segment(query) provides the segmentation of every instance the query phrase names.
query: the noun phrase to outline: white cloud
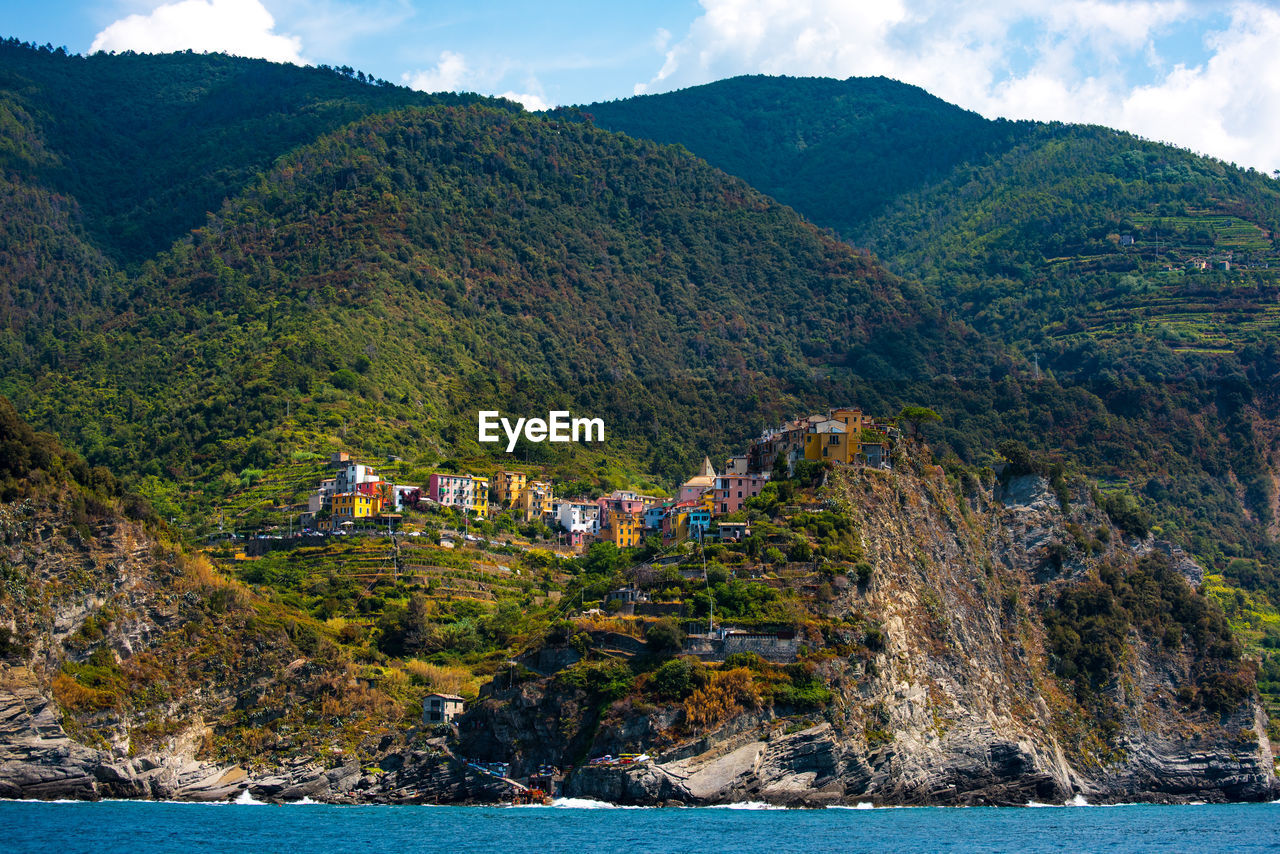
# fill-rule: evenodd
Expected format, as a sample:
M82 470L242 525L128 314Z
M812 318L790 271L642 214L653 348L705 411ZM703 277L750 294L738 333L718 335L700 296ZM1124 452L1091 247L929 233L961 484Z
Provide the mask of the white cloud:
M412 0L269 0L278 24L301 36L309 55L316 58L323 57L328 64L352 64L358 62L352 43L366 42L376 37L383 48L393 33L404 28L415 16Z
M525 91L510 89L500 92L494 92L511 70L509 63L504 62L479 68L472 67L462 54L446 50L441 53L436 65L431 69L408 72L402 75L402 82L411 88L425 92L468 91L492 94L521 103L527 110L538 111L549 109L553 105L548 102L537 78L530 76L520 84Z
M636 84L635 93L670 90L739 74L756 73L837 77L882 75L919 85L940 97L989 116L1103 123L1269 171L1280 165L1280 16L1273 3L1239 0L1229 5L1188 0L1059 0L1034 8L1020 0L700 0L704 10L685 34L666 48L662 64L651 79ZM1208 58L1175 55L1162 39L1176 28L1201 30Z
M506 98L522 104L527 110L534 111L541 111L550 109L553 106L547 101L543 95L536 93L519 93L512 91L507 91L500 94L499 97Z
M89 52L129 50L146 53L170 52L189 49L204 52L224 52L236 55L303 64L299 37L275 33L275 21L269 11L257 0L183 0L179 2L161 5L148 14L134 14L116 21L96 35Z
M402 81L411 88L427 92L460 91L463 86L472 76L465 59L462 55L451 51L443 51L436 66L431 69L405 73L402 77Z
M1242 5L1235 8L1229 28L1211 36L1208 43L1214 54L1205 64L1191 68L1177 66L1159 84L1136 88L1123 99L1117 123L1154 138L1173 140L1187 147L1269 172L1280 167L1280 41L1280 11L1253 5Z

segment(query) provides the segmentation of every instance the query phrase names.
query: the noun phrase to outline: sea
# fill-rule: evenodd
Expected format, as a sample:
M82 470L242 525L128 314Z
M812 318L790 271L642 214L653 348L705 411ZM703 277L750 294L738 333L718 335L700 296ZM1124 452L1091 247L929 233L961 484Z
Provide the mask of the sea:
M597 852L664 852L770 854L789 852L1042 852L1186 852L1190 854L1280 852L1280 803L1166 806L1033 805L1023 808L854 808L790 810L749 803L727 808L622 808L572 798L537 807L335 806L304 802L275 806L244 800L238 803L204 804L123 801L83 802L0 801L0 852L7 854L198 854L316 854L334 852L465 854L472 852L593 854Z

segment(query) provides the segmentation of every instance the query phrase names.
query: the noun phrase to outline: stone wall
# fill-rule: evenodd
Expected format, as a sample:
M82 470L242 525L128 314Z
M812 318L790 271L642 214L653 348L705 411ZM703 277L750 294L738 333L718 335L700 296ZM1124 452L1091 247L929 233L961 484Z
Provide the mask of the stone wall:
M684 644L684 653L710 661L723 661L728 655L747 652L753 653L767 660L778 662L789 662L794 661L798 652L799 642L796 637L784 638L769 634L730 633L723 638L700 636L690 636Z

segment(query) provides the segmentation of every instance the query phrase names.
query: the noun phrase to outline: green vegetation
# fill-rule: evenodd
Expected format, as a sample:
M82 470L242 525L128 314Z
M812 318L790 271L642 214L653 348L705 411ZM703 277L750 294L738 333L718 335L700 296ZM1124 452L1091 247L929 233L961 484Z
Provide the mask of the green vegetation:
M520 443L514 458L584 489L673 488L706 452L718 459L802 407L849 403L900 416L913 435L939 447L963 492L986 462L1048 477L1065 509L1067 467L1106 483L1097 500L1122 533L1178 540L1265 613L1280 596L1270 456L1280 355L1273 263L1280 196L1270 178L1103 129L986 121L893 82L746 79L598 108L595 127L574 110L544 118L491 99L425 96L349 73L213 56L72 56L0 44L0 388L15 404L0 403L0 499L67 493L65 530L87 541L95 523L124 514L161 531L174 519L193 533L286 527L333 449L398 458L391 476L419 484L431 470L490 472L513 458L473 439L477 408L528 414L561 408L605 418L610 441L599 447ZM335 737L345 751L368 752L365 723L406 730L428 688L468 691L552 633L586 655L593 629L640 631L634 620L564 621L575 604L599 603L659 548L596 547L572 562L529 548L544 531L500 517L476 527L519 544L445 549L429 535L457 521L447 513L411 519L427 536L413 545L367 538L251 557L227 546L206 565L164 542L174 594L197 593L151 661L114 662L103 650L117 615L99 612L70 638L54 690L83 727L129 711L155 740L167 725L140 712L205 682L238 691L244 680L307 660L307 677L225 712L212 751L250 753L287 735L300 752ZM879 583L853 519L816 503L827 467L805 462L746 503L747 542L684 553L685 567L650 565L639 585L659 604L681 603L683 623L652 630L649 653L629 662L588 657L562 676L600 708L621 697L679 702L690 734L750 708L818 709L828 703L819 652L785 668L745 658L715 669L671 657L680 635L711 615L751 628L791 630L870 659L886 635L868 619L836 619L826 604ZM1059 673L1089 703L1118 672L1127 632L1206 661L1187 702L1227 709L1247 681L1220 617L1153 563L1067 588L1045 610ZM631 132L684 143L708 157L607 131L629 108L641 117ZM765 192L877 252L894 271L805 222ZM1232 269L1186 269L1190 261L1231 251ZM1099 532L1077 531L1081 552L1103 547ZM5 636L0 651L23 650L26 637Z
M1127 531L1177 538L1203 560L1253 590L1276 588L1280 555L1275 539L1269 456L1280 363L1280 315L1274 271L1280 263L1280 187L1270 177L1101 127L983 120L911 87L881 79L829 80L741 77L677 92L582 107L601 126L684 146L877 254L893 271L922 280L928 294L976 330L972 359L991 368L988 381L938 386L908 399L939 412L942 424L921 425L927 437L972 464L996 441L1009 438L1061 456L1100 481L1124 481L1130 497L1107 498L1108 508ZM1239 557L1257 561L1248 581L1227 567ZM1011 362L998 355L1007 346L1021 355Z
M592 482L621 476L671 485L706 450L719 457L801 401L864 397L855 363L872 357L894 363L885 380L926 380L955 345L949 327L911 284L886 274L868 258L803 223L794 213L684 153L574 124L476 105L382 111L284 153L267 172L250 177L204 225L138 265L96 275L92 300L65 294L66 317L36 311L17 319L0 348L6 366L0 385L37 424L56 428L91 460L135 480L168 511L198 519L297 451L323 454L338 444L373 454L390 449L422 468L451 460L499 465L509 459L500 449L474 442L477 407L527 412L566 408L605 418L610 441L602 448L521 444L516 458L552 468L564 479ZM32 137L61 160L75 162L82 152L36 121ZM39 63L65 64L64 75L95 74L98 62L41 55ZM68 221L53 231L104 253L112 248ZM24 185L49 193L61 185L29 165L16 173ZM50 247L41 264L59 269L61 256ZM218 151L201 149L213 161L190 166L216 170ZM138 75L145 57L125 64Z
M1212 712L1233 711L1252 689L1252 676L1243 665L1240 646L1217 604L1196 594L1162 554L1142 558L1132 570L1104 567L1097 576L1065 587L1044 613L1047 651L1052 652L1056 673L1073 684L1077 699L1094 707L1103 726L1114 726L1117 715L1106 695L1109 687L1123 672L1122 656L1128 634L1135 628L1148 645L1175 655L1185 650L1196 658L1197 672L1196 684L1182 686L1180 697L1184 702L1197 704Z

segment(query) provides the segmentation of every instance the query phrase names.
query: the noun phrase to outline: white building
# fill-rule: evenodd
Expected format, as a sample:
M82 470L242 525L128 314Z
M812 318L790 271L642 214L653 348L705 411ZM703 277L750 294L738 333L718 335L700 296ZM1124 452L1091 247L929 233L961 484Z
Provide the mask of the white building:
M463 712L464 700L460 696L448 694L433 693L425 696L423 702L423 712L422 719L424 724L431 724L448 723Z
M566 500L557 503L556 520L563 529L570 533L580 533L595 537L599 532L599 506L593 502L575 502Z

